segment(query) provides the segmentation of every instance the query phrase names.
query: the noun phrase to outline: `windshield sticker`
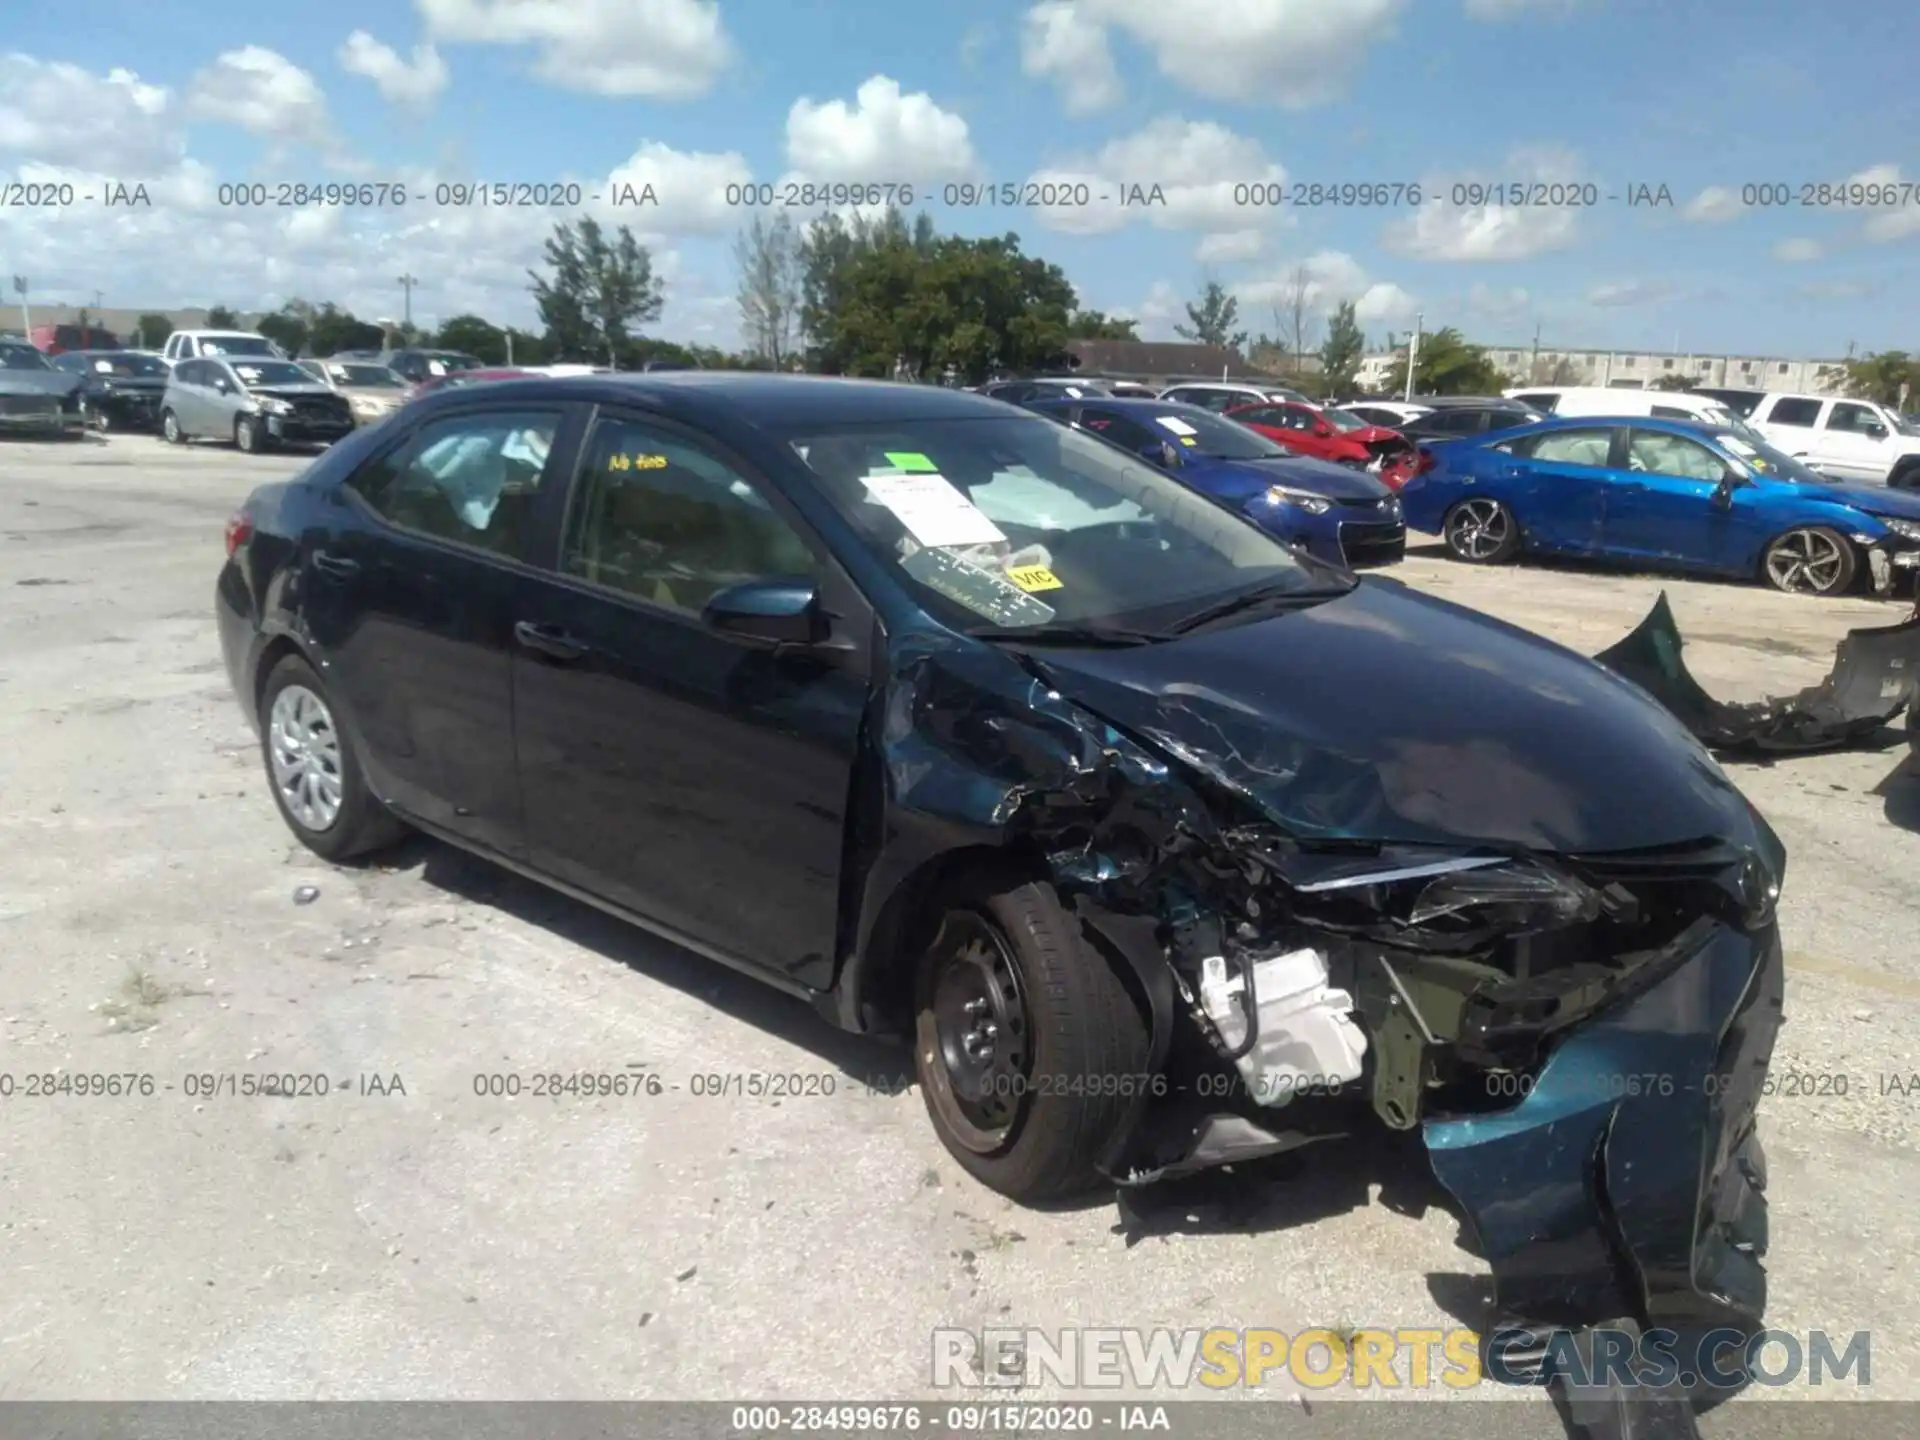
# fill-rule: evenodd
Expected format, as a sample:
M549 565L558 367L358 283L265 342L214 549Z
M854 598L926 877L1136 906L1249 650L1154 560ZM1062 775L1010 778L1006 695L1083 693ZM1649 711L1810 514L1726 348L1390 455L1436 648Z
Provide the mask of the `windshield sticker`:
M260 379L261 371L257 366L235 366L236 372L244 382L253 383Z
M871 499L891 511L918 543L930 547L1005 543L1006 535L956 487L938 473L870 475L864 481Z
M1759 452L1738 436L1730 435L1722 438L1725 447L1743 458L1750 459L1756 457Z
M448 368L444 361L434 360L429 362L427 367L429 374L438 377L445 376L448 372Z
M1180 418L1171 416L1156 417L1158 424L1177 436L1186 437L1196 436L1197 432L1192 426Z
M655 470L668 468L668 458L661 454L639 454L617 453L610 456L608 462L608 469L612 471Z
M1195 447L1198 441L1191 435L1183 435L1179 437L1180 445L1190 447Z
M1000 626L1022 626L1044 624L1054 619L1054 608L1032 597L1001 574L975 566L943 550L928 548L917 551L900 562L903 570L921 584Z
M938 467L924 454L917 452L885 452L885 458L893 469L906 473L937 473Z
M1006 572L1008 578L1023 591L1030 592L1050 591L1064 588L1064 584L1047 567L1040 565L1027 565L1008 568Z
M97 373L105 374L109 374L113 373L113 366L111 362L104 360L98 360L94 362L94 368Z

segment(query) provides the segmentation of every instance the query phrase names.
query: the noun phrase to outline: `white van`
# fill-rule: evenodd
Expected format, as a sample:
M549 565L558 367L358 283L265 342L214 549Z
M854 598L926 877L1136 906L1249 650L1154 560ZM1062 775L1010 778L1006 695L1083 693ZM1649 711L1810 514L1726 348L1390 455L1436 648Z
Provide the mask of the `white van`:
M1751 443L1764 443L1764 437L1736 415L1724 402L1707 396L1671 391L1601 387L1531 387L1506 390L1505 396L1554 417L1649 417L1690 421L1726 427Z

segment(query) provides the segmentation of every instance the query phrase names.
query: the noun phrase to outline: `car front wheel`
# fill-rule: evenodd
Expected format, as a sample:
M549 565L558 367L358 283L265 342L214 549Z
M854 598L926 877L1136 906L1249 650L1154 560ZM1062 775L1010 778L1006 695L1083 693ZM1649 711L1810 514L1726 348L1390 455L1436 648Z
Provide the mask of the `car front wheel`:
M1767 548L1762 566L1765 577L1773 587L1784 592L1828 596L1846 593L1853 583L1858 562L1854 548L1846 536L1830 528L1813 526L1794 529L1776 538Z
M988 884L949 893L915 978L915 1056L917 1077L936 1132L959 1164L982 1183L1014 1200L1029 1203L1071 1196L1100 1185L1099 1163L1147 1087L1148 1034L1140 1011L1106 959L1088 943L1050 885L1029 882L1000 889Z
M302 844L328 860L339 861L389 845L404 833L404 827L380 803L367 786L349 735L340 725L323 682L303 658L289 654L269 674L261 698L263 756L272 795L285 822Z
M167 443L178 444L184 443L186 437L173 411L169 409L162 414L162 434Z
M259 453L263 448L263 438L256 420L248 416L239 416L235 423L234 439L236 447L243 453L252 454Z
M1487 497L1477 497L1459 503L1448 512L1443 522L1443 536L1449 550L1456 558L1470 563L1492 565L1510 560L1518 551L1521 541L1520 527L1512 512L1503 502Z

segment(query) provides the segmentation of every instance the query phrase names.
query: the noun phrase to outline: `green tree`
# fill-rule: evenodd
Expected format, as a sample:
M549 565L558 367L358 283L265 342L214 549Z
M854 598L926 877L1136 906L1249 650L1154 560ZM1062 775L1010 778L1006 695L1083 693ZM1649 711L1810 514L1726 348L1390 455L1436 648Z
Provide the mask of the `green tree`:
M235 312L223 306L217 305L210 308L206 314L206 328L217 330L231 330L239 327L239 318Z
M379 350L384 344L385 334L379 325L359 319L330 301L320 305L309 317L308 344L312 355L329 356L346 351Z
M463 314L451 318L441 325L434 338L435 347L468 353L492 366L505 365L507 357L507 341L506 332L478 315Z
M1328 319L1319 352L1322 381L1328 394L1338 397L1350 394L1354 388L1359 367L1365 351L1365 335L1358 322L1356 303L1350 300L1340 303Z
M1208 281L1199 300L1186 304L1189 325L1176 325L1175 332L1191 342L1238 351L1247 344L1248 332L1235 329L1239 321L1238 301L1217 282Z
M1080 310L1070 316L1068 323L1068 338L1086 340L1139 341L1135 321L1111 316L1097 310Z
M624 224L610 240L591 216L572 223L558 223L545 245L548 275L529 271L535 302L554 348L562 355L603 358L609 365L618 365L620 352L634 337L634 327L657 320L665 309L662 282L654 275L650 253Z
M799 243L800 298L800 331L809 368L826 373L850 373L851 357L841 346L845 328L841 321L851 267L860 259L887 248L903 247L925 258L938 242L931 217L923 212L910 224L899 208L890 207L878 217L855 215L850 222L830 213L810 225Z
M1884 405L1899 407L1912 402L1915 393L1920 393L1920 365L1906 351L1889 351L1869 354L1846 364L1846 391L1855 398L1871 400Z
M289 302L279 310L262 316L255 324L256 331L275 343L289 356L298 357L308 344L311 331L310 322L295 306L302 302Z
M176 328L168 316L155 312L141 313L136 322L132 339L136 348L156 349L163 345L167 336Z
M1496 394L1507 385L1508 378L1490 358L1485 350L1466 341L1456 328L1446 327L1420 337L1414 390L1416 394L1449 395ZM1407 362L1403 357L1397 364L1385 388L1391 394L1405 393Z
M1668 392L1680 392L1689 390L1702 382L1697 375L1676 372L1664 373L1653 380L1647 388Z
M799 345L804 296L801 239L788 212L782 210L771 221L758 213L736 239L734 253L739 272L737 297L743 334L752 353L762 359L769 369L785 369Z

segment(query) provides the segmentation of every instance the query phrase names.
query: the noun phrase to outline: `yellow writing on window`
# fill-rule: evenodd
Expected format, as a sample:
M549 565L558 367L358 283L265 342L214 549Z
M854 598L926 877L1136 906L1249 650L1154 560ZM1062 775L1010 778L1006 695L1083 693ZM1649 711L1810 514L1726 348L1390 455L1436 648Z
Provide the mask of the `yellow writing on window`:
M609 457L608 464L609 470L619 472L638 470L654 470L668 468L668 458L660 454L640 454L616 453Z
M1017 586L1027 592L1049 591L1064 588L1063 583L1045 566L1032 565L1008 568L1007 577Z

